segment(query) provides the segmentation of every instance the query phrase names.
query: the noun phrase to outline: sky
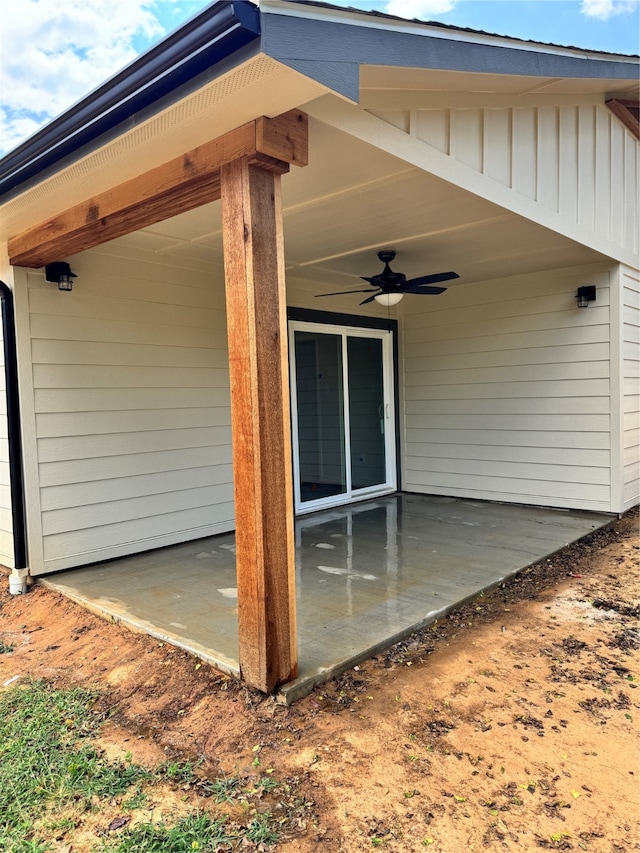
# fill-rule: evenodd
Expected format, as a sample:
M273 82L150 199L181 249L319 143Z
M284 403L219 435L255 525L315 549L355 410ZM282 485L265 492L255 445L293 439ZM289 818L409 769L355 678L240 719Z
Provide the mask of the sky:
M0 156L11 150L192 16L210 3L203 0L5 0L0 11ZM476 29L498 34L589 49L628 54L640 54L640 0L376 0L332 0L335 4Z

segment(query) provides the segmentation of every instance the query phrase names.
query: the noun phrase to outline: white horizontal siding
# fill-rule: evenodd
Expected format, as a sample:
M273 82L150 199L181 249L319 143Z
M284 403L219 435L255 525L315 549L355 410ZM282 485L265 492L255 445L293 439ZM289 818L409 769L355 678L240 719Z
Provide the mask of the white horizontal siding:
M514 446L498 444L474 445L471 452L474 459L483 462L513 463L518 465L531 466L545 465L550 466L572 466L581 470L583 459L583 447L548 447L536 445L538 434L530 432L522 436L520 445ZM462 458L460 448L465 442L460 442L460 436L452 436L453 441L430 444L422 440L424 436L419 431L407 430L407 440L413 444L417 455L441 460L447 458L458 460ZM606 449L597 449L590 447L590 458L597 470L607 469L610 463L610 452Z
M72 370L98 366L136 367L151 366L162 369L207 368L211 366L215 369L226 367L226 355L208 347L171 347L166 341L157 345L152 345L135 342L101 342L77 340L44 338L32 340L32 354L34 369L37 373L39 363L50 365L60 364ZM101 375L99 370L96 375Z
M611 423L608 274L581 269L450 288L445 302L415 300L403 316L402 361L404 436L402 488L411 491L597 510L610 510ZM575 292L587 280L597 283L597 303L586 309L576 309Z
M187 484L179 491L173 482L176 478L166 478L163 484L165 490L157 494L146 494L138 497L131 494L129 487L111 501L105 501L99 505L101 528L135 519L139 520L157 517L178 511L199 508L205 509L228 502L228 492L226 484L202 487ZM92 530L96 528L96 506L87 504L67 508L47 510L43 518L43 529L44 535ZM93 499L93 491L86 488L86 492ZM167 499L168 494L172 495L170 504ZM143 489L147 484L140 484Z
M35 409L37 414L45 413L121 411L142 410L162 410L167 408L183 410L190 409L211 408L212 397L208 389L171 386L146 388L141 385L134 388L102 388L98 389L84 388L75 389L59 388L35 389ZM215 400L218 408L229 409L229 390L217 388ZM171 388L170 400L167 394L167 387Z
M184 470L162 471L147 474L116 476L100 481L86 481L81 484L71 484L52 486L42 490L42 507L45 511L86 509L89 504L93 513L93 505L100 504L100 513L102 524L108 516L108 504L121 503L130 498L163 497L167 494L180 491L203 489L209 487L212 481L219 480L225 485L224 499L227 500L226 484L232 476L231 465L203 466Z
M517 432L506 429L484 429L479 437L477 430L460 428L440 429L425 426L420 431L414 431L410 425L406 430L406 439L426 447L432 442L433 452L441 445L453 444L460 446L460 451L448 451L453 453L470 452L466 448L477 445L481 442L480 446L496 446L502 448L519 447L529 449L547 448L596 450L601 451L606 450L608 457L610 444L608 432L598 432L574 430L559 432L543 430L536 431L528 429ZM407 418L407 424L426 422L424 418ZM466 419L458 418L458 424L466 423ZM412 452L420 454L420 448L412 448ZM446 450L437 450L446 455Z
M110 256L106 247L74 257L73 268L78 275L72 293L59 293L34 272L28 275L33 391L44 562L32 567L35 575L233 529L233 515L229 383L223 280L221 275Z
M96 389L101 388L111 389L140 388L146 389L171 387L184 389L189 388L228 388L228 368L225 362L220 368L196 367L177 367L155 366L144 367L136 364L112 365L58 365L50 362L44 368L42 364L34 364L34 384L40 389L52 388L58 390L64 388ZM213 360L211 350L204 350L209 362ZM216 353L221 362L226 361L226 354Z
M228 425L230 421L229 408L224 406L184 410L171 408L170 403L171 395L169 390L167 394L167 405L163 409L147 410L108 410L84 412L41 413L36 416L36 426L39 437L54 437L84 435L91 435L154 430L161 424L163 429L172 429Z
M586 103L577 95L575 104L552 105L540 104L442 107L442 102L426 107L419 92L415 109L406 108L404 121L398 110L374 109L371 113L416 137L427 145L561 217L580 229L587 245L587 234L597 234L616 246L637 253L639 237L638 187L638 140L603 103Z
M115 479L126 477L133 481L143 475L158 476L157 472L167 473L177 471L184 475L203 470L212 465L223 465L229 461L228 450L224 445L213 446L209 444L202 447L182 449L171 448L164 451L150 451L89 458L73 459L69 461L58 461L40 464L40 482L43 487L55 486L62 487L70 477L74 485L83 482L94 483L103 480L107 483ZM59 487L55 494L62 494ZM206 437L211 440L210 434Z
M623 363L623 396L622 400L623 416L623 499L625 509L640 503L640 430L639 426L640 410L640 278L637 272L625 269L622 276Z
M38 446L40 463L70 460L89 460L107 455L107 459L114 459L114 464L118 465L118 456L123 458L130 454L145 454L157 451L164 453L165 459L171 450L187 448L212 448L212 452L217 452L218 447L224 448L224 454L228 449L229 426L201 428L186 427L174 429L157 429L141 432L110 433L102 434L99 443L92 434L85 436L74 436L73 442L67 442L66 436L39 439Z
M229 521L213 522L211 507L207 506L180 511L171 510L165 513L102 526L93 525L89 528L46 536L47 571L64 568L70 565L79 565L116 557L227 531L230 525ZM220 514L231 519L233 511L232 502L220 505Z

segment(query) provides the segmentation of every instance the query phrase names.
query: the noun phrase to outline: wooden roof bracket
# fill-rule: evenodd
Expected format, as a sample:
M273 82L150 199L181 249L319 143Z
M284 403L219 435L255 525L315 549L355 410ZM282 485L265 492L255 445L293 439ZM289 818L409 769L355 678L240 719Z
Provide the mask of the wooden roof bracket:
M607 106L633 134L638 139L640 139L640 102L636 100L627 100L614 98L606 101Z

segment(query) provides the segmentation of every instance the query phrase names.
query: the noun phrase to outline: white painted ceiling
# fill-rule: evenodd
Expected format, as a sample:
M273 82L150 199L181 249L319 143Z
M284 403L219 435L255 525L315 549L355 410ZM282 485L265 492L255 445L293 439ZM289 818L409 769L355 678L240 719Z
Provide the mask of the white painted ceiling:
M600 254L446 182L414 168L388 154L317 122L310 122L310 164L304 168L293 167L282 179L287 277L308 282L310 293L364 287L358 276L376 274L382 269L375 253L385 247L398 251L393 267L409 277L454 269L461 277L448 286L509 276L516 274L597 262L604 259ZM114 241L109 250L140 248L178 262L187 258L222 265L221 207L218 201ZM354 296L344 297L345 308L353 304Z

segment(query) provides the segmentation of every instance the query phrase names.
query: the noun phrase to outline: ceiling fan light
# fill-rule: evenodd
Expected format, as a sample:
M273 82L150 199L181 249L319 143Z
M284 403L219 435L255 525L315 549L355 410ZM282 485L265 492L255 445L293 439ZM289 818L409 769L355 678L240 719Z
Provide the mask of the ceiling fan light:
M402 299L404 294L395 292L397 293L381 293L374 296L374 299L377 303L387 307L393 306L399 303Z

